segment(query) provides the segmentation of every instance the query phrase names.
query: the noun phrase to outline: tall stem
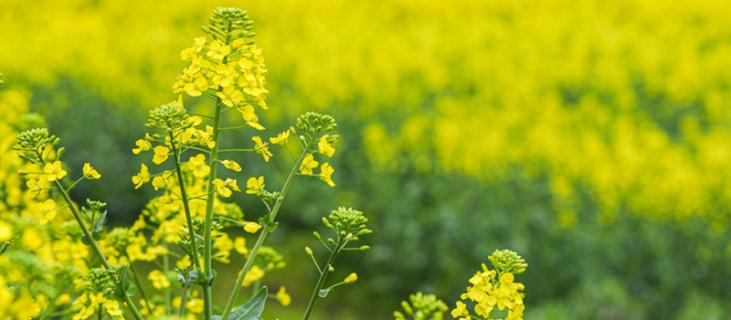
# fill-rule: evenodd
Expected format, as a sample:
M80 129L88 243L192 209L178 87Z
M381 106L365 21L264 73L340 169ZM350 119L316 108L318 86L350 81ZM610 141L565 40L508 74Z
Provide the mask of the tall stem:
M54 181L56 187L63 197L84 235L88 240L91 247L100 260L105 269L111 269L111 267L101 250L84 223L80 213L74 204L64 186L58 179ZM135 319L140 320L144 319L129 296L125 292L125 302L130 312L131 312ZM121 284L115 275L116 282L121 286Z
M264 242L271 231L269 227L265 226L262 230L254 245L251 250L243 267L239 272L238 276L223 312L221 319L226 320L226 319L238 297L243 281L252 266L259 249ZM302 153L296 161L284 183L273 208L269 215L268 220L270 222L274 222L286 195L292 183L294 177L302 161L307 153L309 146L306 144L303 149Z
M205 311L205 320L211 319L212 315L213 304L212 299L211 284L213 276L212 263L212 238L211 234L213 214L215 187L213 183L217 175L218 149L220 144L218 139L221 114L222 103L218 97L216 101L214 120L213 133L213 140L215 144L211 150L209 168L210 166L210 173L208 178L206 206L204 228L204 269L206 276L205 282L203 286Z
M183 177L180 163L179 152L175 143L174 135L170 131L171 144L174 155L174 159L176 170L179 187L183 203L184 210L191 243L191 259L193 260L193 264L197 271L201 270L200 262L198 258L198 248L196 244L196 235L194 229L187 192L186 193L185 181Z
M314 307L316 301L319 296L319 292L324 284L330 269L331 265L341 249L339 241L331 253L326 264L321 270L320 275L309 301L303 317L304 320L308 319Z

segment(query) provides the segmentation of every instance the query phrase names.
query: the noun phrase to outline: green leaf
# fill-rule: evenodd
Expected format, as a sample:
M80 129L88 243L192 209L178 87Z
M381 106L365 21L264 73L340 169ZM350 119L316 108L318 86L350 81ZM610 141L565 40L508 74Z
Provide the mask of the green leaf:
M268 293L267 287L263 286L246 304L237 308L228 316L227 320L260 320L264 309Z

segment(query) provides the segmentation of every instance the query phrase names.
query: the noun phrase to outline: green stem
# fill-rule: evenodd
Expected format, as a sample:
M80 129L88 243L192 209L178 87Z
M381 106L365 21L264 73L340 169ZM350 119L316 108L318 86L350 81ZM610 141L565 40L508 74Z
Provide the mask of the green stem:
M226 319L238 297L243 281L252 266L259 249L269 234L271 229L265 225L251 250L243 267L239 272L238 276L223 312L221 319L226 320ZM302 153L295 163L284 183L274 206L268 217L268 222L274 222L297 171L308 150L307 144L303 149Z
M185 306L187 298L187 293L189 285L187 281L186 281L182 289L180 304L178 310L178 316L182 317L184 315L185 311Z
M335 248L331 253L326 263L320 272L320 276L317 282L309 301L302 320L307 320L309 317L314 307L316 301L319 296L319 292L324 284L328 274L330 272L330 268L336 257L340 251L340 242L338 242Z
M205 319L210 320L212 316L212 312L213 304L212 300L211 283L213 281L212 262L212 238L211 234L213 214L214 197L215 193L213 182L217 175L219 138L218 140L221 112L222 103L219 97L216 101L214 121L213 132L213 140L215 144L211 151L211 156L209 165L210 169L210 173L208 178L206 206L204 228L204 269L206 276L205 283L203 284L205 313Z
M172 132L170 132L171 144L173 152L178 182L184 209L191 244L190 253L193 264L198 272L201 269L200 262L198 258L198 249L196 243L196 236L195 234L191 211L189 205L189 201L187 193L180 163L179 152L175 144L175 140Z
M100 260L105 269L111 269L111 267L98 245L85 225L79 211L75 206L68 193L61 182L58 180L54 180L55 184L67 204L84 235L88 240L90 245ZM124 294L125 298L125 303L135 319L142 320L143 318L129 296L130 295ZM120 285L119 280L115 277L116 282Z
M141 282L139 278L138 274L134 269L131 260L130 260L128 255L124 254L129 262L129 270L132 274L133 280L139 291L142 298L145 302L145 306L150 313L153 309L150 306L148 298L144 290Z

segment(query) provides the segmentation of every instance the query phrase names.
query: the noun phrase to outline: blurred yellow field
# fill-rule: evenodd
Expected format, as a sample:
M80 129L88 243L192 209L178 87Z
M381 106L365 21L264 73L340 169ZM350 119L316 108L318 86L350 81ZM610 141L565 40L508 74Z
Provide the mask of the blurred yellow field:
M271 274L271 291L285 284L295 298L290 307L268 308L264 318L298 319L305 308L316 273L309 273L311 261L302 251L304 235L319 227L321 217L335 207L353 205L370 217L369 252L343 260L344 268L358 270L359 278L351 293L320 300L312 318L389 319L411 292L434 293L449 306L448 319L471 275L494 249L509 248L521 253L530 266L519 281L525 285L526 319L725 319L731 310L727 280L731 273L731 5L726 1L423 1L401 0L370 2L276 0L272 1L38 1L0 0L0 69L6 82L0 90L0 201L0 241L4 221L18 228L9 215L27 215L46 200L31 200L13 150L17 132L46 124L66 145L65 167L77 176L85 162L92 162L106 177L99 187L81 185L69 194L77 204L94 197L108 202L111 226L127 226L146 214L158 188L135 192L130 177L145 178L139 164L148 160L130 154L148 130L143 127L149 111L183 96L190 116L211 115L213 102L182 89L191 58L180 50L201 47L196 40L211 11L220 6L237 6L249 12L263 61L254 81L240 87L253 115L234 101L239 111L221 115L227 124L263 125L269 132L253 144L249 133L227 136L214 144L252 145L258 155L230 157L244 168L223 175L237 180L245 195L249 178L267 165L281 169L266 176L267 185L280 187L289 167L288 155L275 152L271 164L262 149L275 134L288 135L300 115L310 110L334 116L339 126L327 137L339 152L333 157L305 159L303 175L320 174L320 182L293 187L272 242L289 266ZM214 211L216 215L253 222L266 208L260 200L234 196L230 201L241 207L242 212ZM13 288L11 264L20 259L0 257L0 284ZM416 294L410 302L442 309L432 298ZM231 251L237 235L251 247L255 240L243 232L231 235ZM203 177L190 183L193 191L205 193ZM224 277L236 284L236 259ZM164 162L173 145L153 151ZM508 281L483 270L485 281ZM193 135L207 137L206 121ZM192 214L205 220L204 204ZM199 138L197 148L214 148ZM223 179L218 187L237 189ZM225 303L225 291L213 297ZM323 190L322 181L337 189ZM212 98L232 98L221 92Z

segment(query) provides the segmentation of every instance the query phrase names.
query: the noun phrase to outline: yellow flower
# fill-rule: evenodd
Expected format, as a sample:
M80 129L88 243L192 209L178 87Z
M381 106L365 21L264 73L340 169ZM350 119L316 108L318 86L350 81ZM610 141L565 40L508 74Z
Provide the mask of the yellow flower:
M460 301L456 301L456 306L451 312L451 317L456 318L469 317L469 312L467 308L466 304Z
M150 142L144 139L139 139L135 141L136 148L132 148L132 153L136 155L137 155L144 151L147 151L151 150L151 146Z
M60 161L54 161L53 163L49 163L45 164L43 170L47 175L47 179L50 181L54 181L59 180L66 176L67 172L63 170L62 165Z
M192 299L186 303L186 308L192 313L199 314L203 312L204 310L204 303L202 299L194 298Z
M120 308L118 301L109 299L104 299L106 300L102 303L106 311L110 316L115 317L121 317L123 316L123 312Z
M165 188L166 184L165 178L162 176L159 175L152 178L152 185L155 191L163 188Z
M225 182L222 179L218 178L213 180L213 185L215 186L215 190L218 195L224 198L229 198L232 194L232 190L227 187Z
M158 270L154 270L148 274L148 280L150 280L153 286L154 287L158 289L167 288L171 285L165 274Z
M260 228L261 230L261 225L255 222L246 222L243 227L244 230L249 233L256 233Z
M43 245L43 239L40 233L34 228L27 228L23 233L21 237L21 241L24 247L30 250L35 250L39 248Z
M248 253L248 249L246 246L246 239L242 237L237 237L234 241L234 248L238 253L243 255Z
M90 163L85 163L82 170L84 178L92 180L97 180L101 178L101 174L94 168L92 167Z
M334 147L329 143L328 139L329 135L325 135L319 140L318 145L318 147L319 153L327 156L328 157L332 157L335 151Z
M189 158L187 164L188 167L193 171L193 175L198 178L204 178L208 176L210 172L210 168L206 162L206 158L204 154L201 153Z
M357 281L358 277L356 273L351 273L344 279L343 283L348 284L349 284L353 283Z
M242 168L241 167L237 162L230 160L222 160L221 162L225 168L229 169L236 172L241 172Z
M150 176L149 171L146 165L145 164L141 164L141 168L139 173L136 175L132 177L132 181L135 186L135 190L139 188L146 183L150 181Z
M179 259L176 263L176 267L181 269L185 269L191 266L191 261L189 256L187 255L186 255L182 257L184 258Z
M69 304L71 301L71 297L69 294L65 293L57 297L54 303L58 306L63 305Z
M263 277L265 273L259 266L255 265L254 264L246 275L244 280L242 282L243 287L247 287L254 282L258 281L259 280Z
M247 180L247 188L246 193L249 194L259 195L263 192L265 185L264 178L265 177L261 176L259 178L251 177Z
M231 48L224 43L219 40L215 40L208 46L207 56L216 61L219 62L223 60L225 56L226 56L231 52Z
M252 106L247 104L242 107L238 108L238 110L241 114L243 119L246 123L246 124L255 129L260 130L266 129L259 123L259 119L255 112L255 110Z
M272 155L272 154L268 148L268 144L263 142L260 136L254 136L250 139L255 143L255 149L257 153L261 154L264 159L267 163Z
M321 171L319 176L321 180L328 184L328 186L333 187L335 187L335 184L332 179L332 176L334 172L334 168L328 163L323 163L321 166L320 171Z
M319 163L315 160L314 159L313 155L308 153L303 159L299 169L300 169L300 173L308 175L312 175L313 173L313 169L317 167Z
M272 137L269 139L272 144L285 145L291 133L291 132L290 128L278 134L274 137Z
M39 220L41 224L46 224L47 222L52 220L56 215L57 210L55 201L53 199L49 199L40 204L39 209L41 215Z
M291 296L286 292L286 288L283 286L279 288L279 289L275 296L275 297L279 302L281 305L286 306L290 305L291 301Z
M167 160L169 155L170 149L164 146L156 146L153 151L154 153L152 161L156 164L161 164Z
M8 223L4 221L0 221L0 242L5 242L10 240L13 236L13 226Z

